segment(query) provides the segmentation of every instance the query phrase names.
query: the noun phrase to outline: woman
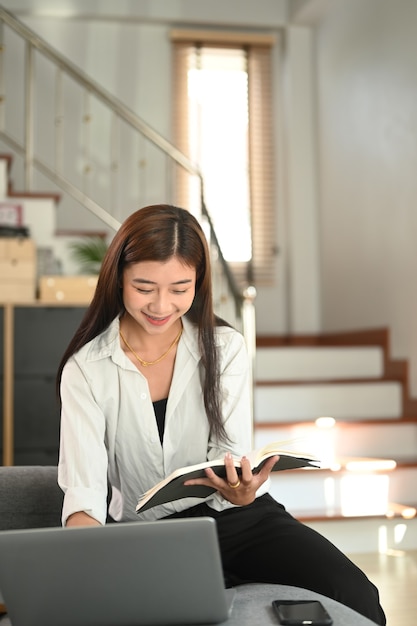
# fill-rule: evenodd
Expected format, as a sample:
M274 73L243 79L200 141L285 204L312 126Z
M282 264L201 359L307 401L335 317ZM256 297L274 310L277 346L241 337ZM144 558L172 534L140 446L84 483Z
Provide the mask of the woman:
M250 386L248 359L242 336L213 313L209 252L203 231L195 218L187 211L165 204L142 208L128 217L113 239L103 262L95 295L59 366L58 379L62 404L59 482L64 492L63 524L67 526L105 524L109 484L111 488L110 516L119 521L210 515L216 519L225 577L228 586L252 581L288 584L308 588L345 603L379 624L386 624L377 591L360 570L322 536L294 519L268 493L269 474L277 457L271 458L258 475L252 475L248 460L241 456L251 448ZM188 498L156 507L138 515L134 512L138 496L177 468L224 456L228 476L223 480L208 469L204 479L189 481L213 486L217 491L204 501ZM232 463L232 456L242 457L242 473L240 479Z

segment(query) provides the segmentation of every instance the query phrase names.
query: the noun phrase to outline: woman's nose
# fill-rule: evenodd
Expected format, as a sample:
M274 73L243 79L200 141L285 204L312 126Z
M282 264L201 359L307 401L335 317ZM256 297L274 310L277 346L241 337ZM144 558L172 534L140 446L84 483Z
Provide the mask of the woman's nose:
M168 295L164 293L158 292L160 293L156 293L149 308L153 313L157 313L159 314L164 313L168 313L169 311Z

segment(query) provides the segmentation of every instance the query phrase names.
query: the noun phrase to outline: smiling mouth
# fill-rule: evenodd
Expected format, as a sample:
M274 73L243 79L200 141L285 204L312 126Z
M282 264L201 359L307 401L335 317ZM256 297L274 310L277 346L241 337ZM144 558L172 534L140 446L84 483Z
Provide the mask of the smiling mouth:
M143 314L147 317L145 318L149 319L152 322L161 324L170 319L171 316L170 315L163 317L158 317L150 315L146 313Z

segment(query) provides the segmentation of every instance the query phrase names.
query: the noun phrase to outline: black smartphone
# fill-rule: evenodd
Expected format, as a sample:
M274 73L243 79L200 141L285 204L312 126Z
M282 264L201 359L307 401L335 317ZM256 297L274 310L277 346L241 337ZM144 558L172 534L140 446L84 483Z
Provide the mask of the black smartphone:
M333 620L321 602L316 600L276 600L271 603L282 625L301 626L329 626L333 624Z

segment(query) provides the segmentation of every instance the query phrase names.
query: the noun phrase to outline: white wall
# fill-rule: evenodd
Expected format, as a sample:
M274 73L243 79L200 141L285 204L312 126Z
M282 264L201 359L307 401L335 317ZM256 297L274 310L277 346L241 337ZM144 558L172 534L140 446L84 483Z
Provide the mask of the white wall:
M284 206L287 210L288 232L287 248L288 260L288 325L287 332L291 334L318 333L321 329L319 259L319 233L317 197L317 159L315 125L316 111L314 95L315 71L313 55L313 47L314 37L311 29L299 25L286 27L286 80L284 84L286 103L287 149L284 155L286 162L288 196Z
M111 21L124 21L133 22L138 20L150 23L163 22L196 24L201 23L222 27L226 25L243 26L255 28L268 26L272 28L285 23L287 16L287 0L226 0L210 0L209 4L206 0L52 0L3 0L2 6L19 17L35 14L44 17L74 18L88 19L94 17ZM296 0L302 4L309 3L313 0Z
M411 359L412 391L417 396L417 117L417 3L413 0L333 0L317 33L317 47L320 165L320 208L322 303L323 330L388 326L392 332L392 350L395 357Z

